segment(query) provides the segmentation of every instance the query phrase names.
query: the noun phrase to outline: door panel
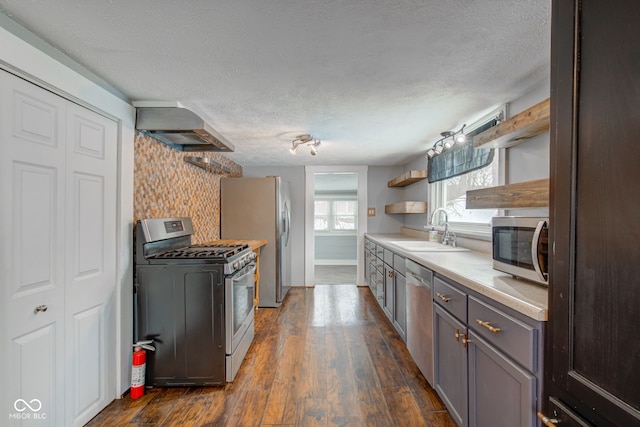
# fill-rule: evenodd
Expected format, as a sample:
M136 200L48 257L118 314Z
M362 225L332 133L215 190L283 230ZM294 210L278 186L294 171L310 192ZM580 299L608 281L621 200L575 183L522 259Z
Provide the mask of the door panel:
M56 168L19 162L13 162L13 171L14 195L13 197L12 228L14 237L13 264L14 279L13 284L13 298L44 291L48 288L62 285L56 276L56 248L59 238L56 226L57 213L56 186L58 181Z
M74 188L73 193L75 197L74 203L76 207L75 228L75 234L73 268L72 274L74 279L79 279L83 277L102 273L104 269L103 249L105 236L101 219L105 210L104 201L104 177L76 173L73 178L74 182Z
M17 399L22 399L30 404L31 408L38 410L32 410L20 411L32 417L39 416L45 417L41 425L55 425L62 422L62 412L56 403L61 381L61 364L63 355L61 351L62 347L58 344L60 333L57 329L59 322L54 321L39 328L31 330L20 336L14 338L11 347L11 358L16 364L11 366L9 381L19 392L9 397L12 410L15 409L14 413L22 409L21 402ZM41 406L39 410L36 406Z
M6 81L10 81L14 87L12 99L12 104L14 121L12 128L12 134L16 141L30 142L56 149L61 142L60 133L63 129L60 122L64 116L64 103L62 99L50 93L42 93L27 83L2 72L8 77Z
M0 201L0 236L0 281L1 291L0 310L4 327L0 329L0 365L7 380L2 382L1 407L13 410L19 399L29 402L37 398L43 406L38 411L25 410L30 416L45 415L45 425L64 425L64 387L61 377L64 367L64 220L64 182L65 152L59 148L64 146L66 103L63 99L28 83L8 73L0 71Z
M459 426L464 427L468 426L468 377L467 350L462 345L459 337L455 338L460 334L466 334L466 326L438 305L434 303L434 364L435 368L434 375L434 388L442 399L450 414Z
M73 373L68 378L74 378L75 401L73 402L74 410L73 415L74 421L86 414L91 418L93 414L102 408L97 407L100 403L104 379L104 366L101 362L103 349L104 331L102 305L78 313L73 316L73 352L74 356Z
M537 425L535 400L536 386L536 378L531 374L477 336L470 332L470 338L468 350L469 378L469 425L473 427L479 426L508 427L516 426L525 427L533 427Z
M640 224L636 207L640 205L640 194L633 185L640 177L637 160L640 156L637 102L640 84L637 77L640 72L640 46L636 41L639 36L640 3L630 0L614 2L599 0L563 1L553 1L552 22L550 177L550 238L554 251L550 264L549 296L550 306L546 350L545 401L555 398L588 422L600 426L640 425L640 372L637 367L640 344L635 338L640 320L638 285L640 248Z
M67 423L77 425L85 423L101 408L107 405L115 395L115 376L107 373L115 371L115 327L115 281L116 188L115 181L116 173L117 125L112 121L74 104L69 104L67 119L68 132L66 178L66 281L65 285L66 325L68 333L66 339L66 356L68 379L66 390Z

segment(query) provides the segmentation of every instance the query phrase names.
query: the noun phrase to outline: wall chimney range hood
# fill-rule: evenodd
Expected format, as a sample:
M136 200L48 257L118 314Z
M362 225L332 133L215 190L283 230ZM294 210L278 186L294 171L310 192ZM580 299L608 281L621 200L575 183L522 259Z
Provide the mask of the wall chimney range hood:
M136 109L136 129L180 151L193 152L207 151L224 152L234 152L234 146L196 114L189 110L181 107L147 106L141 106Z

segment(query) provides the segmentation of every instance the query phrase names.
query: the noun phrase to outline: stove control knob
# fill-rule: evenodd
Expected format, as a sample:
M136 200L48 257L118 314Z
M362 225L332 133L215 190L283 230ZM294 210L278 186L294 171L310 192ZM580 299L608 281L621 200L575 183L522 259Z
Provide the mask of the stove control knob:
M252 252L250 255L250 259L253 260L255 260L257 257L256 253Z
M236 270L240 268L240 264L239 261L237 261L232 264L233 269Z

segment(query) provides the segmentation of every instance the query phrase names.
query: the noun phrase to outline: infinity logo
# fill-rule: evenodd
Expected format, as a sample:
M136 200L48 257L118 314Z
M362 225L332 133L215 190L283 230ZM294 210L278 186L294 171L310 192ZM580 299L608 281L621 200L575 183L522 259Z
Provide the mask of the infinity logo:
M42 402L38 399L32 399L29 403L23 399L17 399L14 403L14 407L16 411L21 412L25 411L27 408L34 412L38 412L42 407Z

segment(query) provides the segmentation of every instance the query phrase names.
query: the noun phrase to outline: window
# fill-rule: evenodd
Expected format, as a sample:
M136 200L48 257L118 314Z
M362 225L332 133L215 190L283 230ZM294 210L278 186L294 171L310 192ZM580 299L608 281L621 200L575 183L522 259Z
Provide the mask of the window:
M490 236L491 230L491 218L502 213L498 210L480 209L466 210L466 191L500 185L504 180L504 169L502 165L502 158L500 150L495 150L493 161L487 167L437 182L430 185L430 200L431 212L442 206L447 211L449 224L454 232L472 234L478 236ZM488 121L495 118L504 108L494 112L467 128L469 133L478 128ZM436 225L441 219L436 218Z
M357 206L357 199L348 199L322 198L316 197L314 204L314 231L356 231Z
M466 209L466 191L476 189L497 186L500 182L500 154L496 152L492 163L481 169L435 183L431 185L431 200L432 212L439 207L444 207L447 212L449 223L454 231L478 234L490 234L490 225L492 217L499 214L499 210L474 209L470 210Z

